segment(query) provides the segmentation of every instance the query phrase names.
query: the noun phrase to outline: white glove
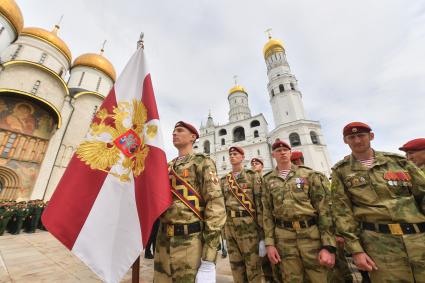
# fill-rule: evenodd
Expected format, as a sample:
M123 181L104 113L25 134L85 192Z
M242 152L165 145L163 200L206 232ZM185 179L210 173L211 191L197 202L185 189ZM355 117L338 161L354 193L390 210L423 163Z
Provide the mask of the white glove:
M195 283L216 283L216 267L214 262L206 261L201 260L201 264L199 268L196 276Z
M260 257L264 257L267 254L264 240L261 240L259 243L259 255Z

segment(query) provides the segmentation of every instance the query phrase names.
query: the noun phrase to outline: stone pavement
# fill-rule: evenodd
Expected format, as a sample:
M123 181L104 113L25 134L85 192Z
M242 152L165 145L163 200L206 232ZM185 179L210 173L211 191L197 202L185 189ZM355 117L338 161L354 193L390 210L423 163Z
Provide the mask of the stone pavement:
M7 282L21 283L54 282L68 283L75 282L101 282L96 275L52 236L47 232L37 230L37 233L29 234L11 235L7 233L0 237L0 283ZM233 282L228 258L223 259L219 256L217 267L217 283L229 283ZM140 282L146 283L152 282L153 274L153 260L144 259L142 254L140 264ZM131 269L121 282L131 283Z

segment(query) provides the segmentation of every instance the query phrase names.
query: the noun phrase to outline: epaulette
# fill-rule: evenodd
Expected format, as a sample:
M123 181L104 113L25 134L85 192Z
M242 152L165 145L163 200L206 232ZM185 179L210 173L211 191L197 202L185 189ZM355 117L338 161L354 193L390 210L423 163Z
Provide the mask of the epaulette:
M332 168L333 169L335 169L348 162L350 157L350 155L345 156L342 160L341 160L336 163Z
M314 171L313 169L307 166L303 165L296 165L300 168L306 169Z
M379 152L382 154L386 156L396 157L402 159L406 159L406 157L402 155L396 153L388 152Z

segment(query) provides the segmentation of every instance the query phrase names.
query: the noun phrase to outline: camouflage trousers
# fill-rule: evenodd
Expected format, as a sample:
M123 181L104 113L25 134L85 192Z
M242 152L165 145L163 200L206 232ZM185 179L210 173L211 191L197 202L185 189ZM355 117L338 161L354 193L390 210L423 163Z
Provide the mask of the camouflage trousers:
M400 236L388 234L379 233L372 231L363 231L361 234L362 245L368 255L373 259L379 269L369 273L372 283L388 283L392 282L396 283L425 282L425 233L405 235Z
M202 247L201 232L195 233L189 235L181 236L168 237L162 226L164 225L161 223L158 231L156 243L154 262L154 283L194 283L199 265L200 267L202 252Z
M264 282L262 271L262 258L258 256L259 244L259 237L256 222L249 216L247 217L236 217L234 218L228 217L225 226L225 233L227 241L229 257L234 283L259 283Z
M283 272L283 282L288 283L305 283L303 282L320 283L327 282L329 271L324 267L320 266L318 259L318 254L321 248L320 234L316 225L308 228L296 230L289 229L285 229L278 227L275 228L275 244L281 258L280 267Z
M348 262L345 256L344 248L344 244L338 244L337 249L335 260L335 265L331 272L330 273L329 277L329 282L332 283L338 283L345 282L343 283L353 282L352 272L351 271L349 267Z
M262 263L262 267L266 283L283 283L282 275L280 269L280 265L276 264L275 266L271 263L266 255L263 259Z

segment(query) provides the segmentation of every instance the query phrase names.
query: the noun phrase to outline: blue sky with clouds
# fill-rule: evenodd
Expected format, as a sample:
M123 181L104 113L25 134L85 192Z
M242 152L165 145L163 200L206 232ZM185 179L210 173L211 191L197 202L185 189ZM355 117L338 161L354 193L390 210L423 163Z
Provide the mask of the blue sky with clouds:
M384 0L378 1L343 1L271 0L257 1L227 0L147 1L77 0L69 1L37 0L16 0L24 16L25 26L35 26L50 29L64 15L59 35L67 43L75 58L83 53L98 51L104 39L108 40L104 55L112 62L119 74L134 50L141 30L145 33L145 48L152 76L162 122L168 157L175 155L170 136L174 123L179 120L189 121L199 126L211 110L215 122L226 123L228 115L227 93L233 85L233 75L238 74L240 84L247 88L252 114L264 113L271 129L274 125L267 93L267 78L262 49L267 40L264 30L272 28L273 37L283 40L292 71L298 80L308 118L320 121L332 161L336 162L349 151L341 139L342 126L355 119L369 123L376 133L374 144L375 149L398 152L397 148L409 139L425 136L425 1Z

